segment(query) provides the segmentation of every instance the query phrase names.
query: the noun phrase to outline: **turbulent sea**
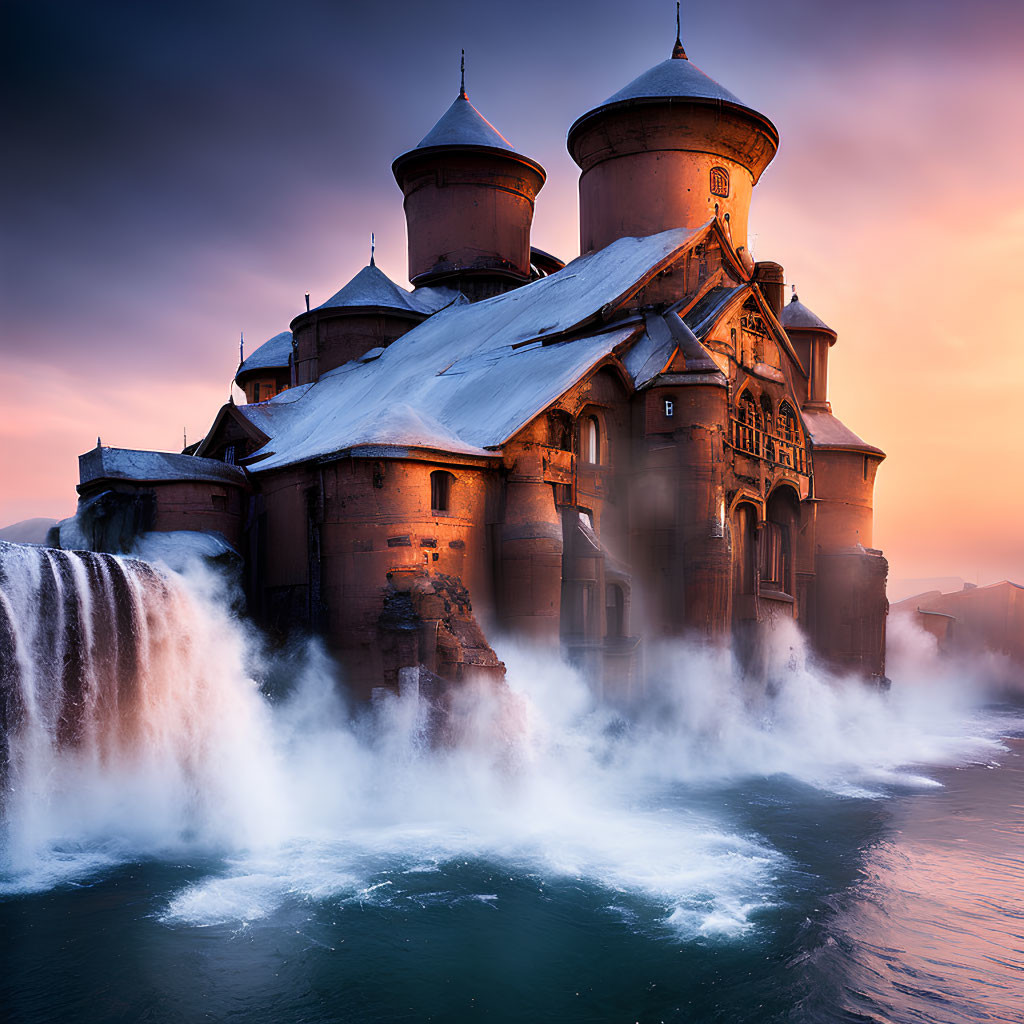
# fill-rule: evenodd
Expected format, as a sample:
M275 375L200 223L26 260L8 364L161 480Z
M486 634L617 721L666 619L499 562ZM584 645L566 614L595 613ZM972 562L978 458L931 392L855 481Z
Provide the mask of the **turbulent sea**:
M795 631L775 635L763 678L747 679L720 653L674 648L649 653L649 690L638 708L613 710L595 699L585 679L548 656L503 645L511 694L466 694L456 740L438 744L422 708L409 697L353 709L340 702L331 665L313 648L257 664L254 639L196 579L164 581L107 563L24 564L25 581L16 587L8 551L3 599L18 669L0 679L20 697L5 704L9 747L0 847L0 1017L16 1022L276 1022L500 1021L659 1022L1024 1022L1024 708L1013 686L989 686L989 665L943 664L909 626L893 622L889 694L829 676L811 664ZM103 603L108 596L113 620L136 637L139 670L126 682L127 648L104 662ZM62 614L47 627L29 615L52 567ZM76 732L67 736L69 642L76 644Z

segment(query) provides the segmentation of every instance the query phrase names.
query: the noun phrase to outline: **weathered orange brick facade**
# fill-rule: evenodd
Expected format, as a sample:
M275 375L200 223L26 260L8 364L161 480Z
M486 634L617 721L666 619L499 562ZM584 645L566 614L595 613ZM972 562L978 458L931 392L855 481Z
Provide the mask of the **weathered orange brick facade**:
M490 645L507 633L568 653L611 693L640 690L643 645L666 636L734 644L749 658L765 625L782 617L801 622L823 659L879 680L884 674L886 561L872 546L872 488L883 455L833 417L827 396L828 356L837 334L794 297L785 305L782 267L752 260L745 242L752 189L779 146L775 126L691 65L678 45L675 54L575 121L567 144L579 166L582 257L568 265L528 246L534 201L545 180L539 165L515 152L462 93L422 143L393 163L407 211L412 293L391 283L372 263L323 305L299 313L287 331L243 363L239 378L251 404L223 408L196 455L243 466L246 510L222 528L244 557L250 610L275 630L308 629L324 634L359 692L399 684L405 668L453 680L502 671ZM256 378L284 391L267 401L252 402ZM179 514L159 496L161 523Z

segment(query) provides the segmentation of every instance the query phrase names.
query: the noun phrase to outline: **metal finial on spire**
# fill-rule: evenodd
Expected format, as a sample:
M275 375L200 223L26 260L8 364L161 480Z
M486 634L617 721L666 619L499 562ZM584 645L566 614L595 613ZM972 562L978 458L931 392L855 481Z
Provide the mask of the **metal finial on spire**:
M798 300L796 284L791 285L792 291L791 302L797 302Z
M240 366L244 361L244 332L240 332L240 356L239 360Z
M461 51L461 61L460 66L461 78L459 98L466 99L467 97L465 86L465 51L463 47Z
M686 52L681 41L681 25L680 4L679 0L677 0L677 34L675 44L673 48L672 55L672 59L688 59Z
M369 267L375 267L375 236L373 232L371 232L370 258Z

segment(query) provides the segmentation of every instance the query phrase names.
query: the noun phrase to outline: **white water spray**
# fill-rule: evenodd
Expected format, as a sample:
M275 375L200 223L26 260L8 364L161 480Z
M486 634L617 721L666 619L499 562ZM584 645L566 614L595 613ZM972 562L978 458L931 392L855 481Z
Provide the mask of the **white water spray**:
M482 860L536 880L579 879L603 888L613 909L628 897L656 908L665 926L681 934L736 934L753 927L784 859L757 836L740 833L710 802L686 797L743 778L781 774L843 795L877 792L882 784L921 785L924 766L994 749L993 728L971 717L963 689L939 679L932 663L884 695L815 669L795 627L775 633L768 681L744 679L724 653L669 645L649 653L649 691L629 718L596 702L585 679L565 665L510 643L499 648L509 667L509 692L465 692L461 745L443 748L431 743L421 705L393 696L370 708L346 708L331 663L315 645L276 671L290 676L288 694L272 703L261 695L250 671L258 638L230 616L200 575L182 578L127 559L3 547L0 577L7 647L15 656L2 682L8 747L0 885L8 891L44 888L110 863L183 851L216 859L213 873L173 896L164 916L169 923L198 925L259 920L295 898L332 899L339 903L398 900L406 877L459 861Z

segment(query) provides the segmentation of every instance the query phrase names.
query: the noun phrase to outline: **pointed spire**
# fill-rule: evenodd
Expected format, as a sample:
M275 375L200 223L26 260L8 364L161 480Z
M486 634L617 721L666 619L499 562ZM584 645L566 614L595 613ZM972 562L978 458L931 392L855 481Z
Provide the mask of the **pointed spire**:
M240 332L240 348L239 365L245 362L244 351L244 332Z
M369 267L375 267L375 236L373 232L371 232L370 256Z
M677 18L677 34L671 57L674 59L682 59L687 60L688 58L681 40L681 29L680 2L677 0Z
M461 77L459 99L466 99L467 97L465 86L465 51L463 47L461 51L461 61L460 65Z

